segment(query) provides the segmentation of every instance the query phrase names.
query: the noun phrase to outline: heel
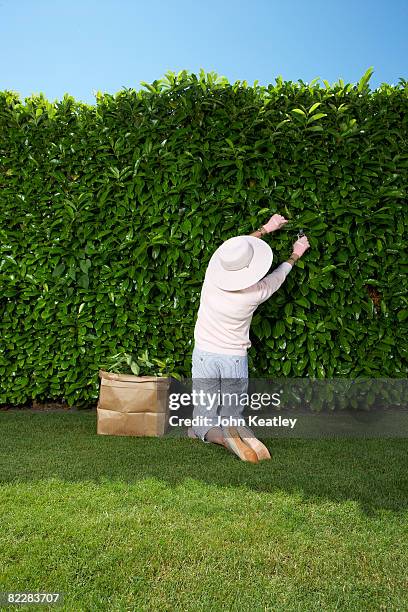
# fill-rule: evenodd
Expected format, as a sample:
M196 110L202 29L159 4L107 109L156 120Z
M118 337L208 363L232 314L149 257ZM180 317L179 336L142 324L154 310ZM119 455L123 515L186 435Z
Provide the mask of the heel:
M243 461L254 463L258 463L258 458L257 453L242 441L238 433L236 428L230 427L231 428L226 428L225 433L226 435L224 436L226 447Z
M259 460L266 460L271 459L270 453L267 447L259 440L254 436L249 434L252 433L244 427L241 426L236 429L238 429L238 433L242 439L245 444L255 452Z

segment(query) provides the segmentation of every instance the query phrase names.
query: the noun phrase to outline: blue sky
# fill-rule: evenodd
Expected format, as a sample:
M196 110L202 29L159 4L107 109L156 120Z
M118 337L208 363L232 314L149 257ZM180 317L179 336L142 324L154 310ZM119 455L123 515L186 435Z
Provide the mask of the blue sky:
M141 88L140 82L161 79L167 70L178 71L185 69L198 75L200 68L227 77L230 83L245 79L251 86L257 79L262 86L274 82L279 74L286 80L310 82L314 78L327 79L331 84L341 78L347 83L355 83L371 65L375 69L369 84L373 90L382 82L397 84L400 77L408 78L408 0L358 1L302 0L205 0L200 2L181 0L0 0L0 90L10 89L18 92L22 98L42 91L50 101L62 98L65 92L89 104L94 104L96 90L114 94L123 87Z

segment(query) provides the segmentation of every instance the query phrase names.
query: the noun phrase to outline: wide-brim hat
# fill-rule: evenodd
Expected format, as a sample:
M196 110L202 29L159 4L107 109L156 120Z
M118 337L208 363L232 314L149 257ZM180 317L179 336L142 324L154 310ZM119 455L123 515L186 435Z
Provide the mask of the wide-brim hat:
M227 240L216 249L211 258L208 265L206 275L217 287L229 291L233 291L247 288L259 281L268 271L273 261L273 253L271 247L261 239L253 236L245 235L231 238Z

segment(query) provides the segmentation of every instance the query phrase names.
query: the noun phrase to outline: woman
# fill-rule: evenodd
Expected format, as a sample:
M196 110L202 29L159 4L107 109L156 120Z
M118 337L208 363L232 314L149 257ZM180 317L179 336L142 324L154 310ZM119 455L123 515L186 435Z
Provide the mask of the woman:
M273 259L272 249L261 238L283 227L288 222L282 215L274 214L267 223L248 236L239 236L228 239L216 250L211 258L206 271L194 333L195 343L192 358L192 369L193 389L206 391L194 405L193 420L199 424L189 429L189 436L198 438L205 442L220 444L235 454L242 460L256 463L262 459L270 459L269 451L247 427L218 426L219 418L241 414L240 406L222 406L218 416L218 403L208 401L208 393L224 393L232 388L235 393L245 393L248 383L248 368L247 351L250 346L249 329L253 314L259 304L267 300L282 284L295 263L310 246L306 235L294 242L292 255L271 273L267 274Z

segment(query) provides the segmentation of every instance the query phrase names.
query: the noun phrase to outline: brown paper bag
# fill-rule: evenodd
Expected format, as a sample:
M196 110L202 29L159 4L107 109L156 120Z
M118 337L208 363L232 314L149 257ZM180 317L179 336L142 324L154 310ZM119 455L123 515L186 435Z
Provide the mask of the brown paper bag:
M166 431L168 424L168 390L171 382L170 378L160 377L137 376L129 374L118 374L99 370L100 384L100 392L97 407L97 433L105 435L152 436L162 436Z

